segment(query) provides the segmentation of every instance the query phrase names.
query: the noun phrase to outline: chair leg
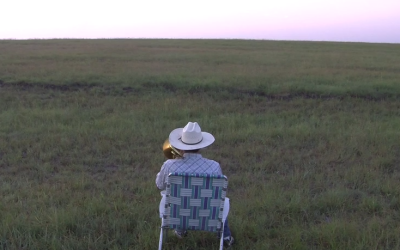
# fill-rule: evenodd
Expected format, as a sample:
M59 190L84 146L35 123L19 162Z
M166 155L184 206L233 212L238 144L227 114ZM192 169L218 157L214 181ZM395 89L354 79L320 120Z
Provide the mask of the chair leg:
M164 233L164 228L161 227L159 242L159 245L158 250L162 250L162 245L164 241L164 235L165 231Z
M222 225L222 230L220 234L220 248L218 249L223 250L223 245L224 241L223 243L224 235L224 226L225 222L223 222Z
M159 248L157 249L162 250L162 246L164 242L165 243L167 241L167 237L168 231L166 228L161 228L159 243Z
M167 231L167 229L163 227L164 223L164 218L162 218L162 222L161 224L159 243L159 248L157 249L162 250L162 244L166 242L167 234L168 229Z

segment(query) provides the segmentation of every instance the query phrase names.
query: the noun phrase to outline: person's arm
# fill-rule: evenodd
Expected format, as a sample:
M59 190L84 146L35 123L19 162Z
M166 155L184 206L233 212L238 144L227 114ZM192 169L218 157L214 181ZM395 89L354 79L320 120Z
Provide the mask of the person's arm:
M157 174L155 182L158 189L160 190L164 190L166 188L165 181L166 175L165 175L167 166L166 168L165 162L161 168L160 172Z
M210 174L219 175L223 175L222 170L219 163L216 161L215 160L211 160L207 159L207 164L208 166L206 170L206 173Z
M222 170L219 164L218 163L219 169L219 174L218 172L219 175L223 175Z

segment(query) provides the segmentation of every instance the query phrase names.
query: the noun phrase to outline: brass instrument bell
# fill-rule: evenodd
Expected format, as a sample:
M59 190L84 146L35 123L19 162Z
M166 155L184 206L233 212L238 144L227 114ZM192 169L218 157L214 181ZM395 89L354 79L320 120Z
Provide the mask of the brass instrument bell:
M181 158L182 156L179 151L175 148L169 143L169 139L167 138L163 144L163 152L166 158L170 159L174 159Z

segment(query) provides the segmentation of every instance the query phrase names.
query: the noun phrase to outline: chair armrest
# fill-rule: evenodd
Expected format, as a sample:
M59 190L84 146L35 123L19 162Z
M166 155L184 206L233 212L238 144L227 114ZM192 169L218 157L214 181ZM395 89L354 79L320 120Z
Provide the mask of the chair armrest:
M223 221L225 221L229 213L230 205L230 199L227 197L225 197L224 205L223 216Z
M159 206L159 215L161 219L164 213L165 208L166 196L166 191L164 190L160 192L161 196L162 196Z

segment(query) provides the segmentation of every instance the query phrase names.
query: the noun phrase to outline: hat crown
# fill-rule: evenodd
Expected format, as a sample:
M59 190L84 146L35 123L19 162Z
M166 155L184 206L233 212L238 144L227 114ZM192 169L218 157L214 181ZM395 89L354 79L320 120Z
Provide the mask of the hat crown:
M196 144L201 142L203 138L201 129L197 122L190 122L183 128L182 133L181 140L183 143L191 145Z

